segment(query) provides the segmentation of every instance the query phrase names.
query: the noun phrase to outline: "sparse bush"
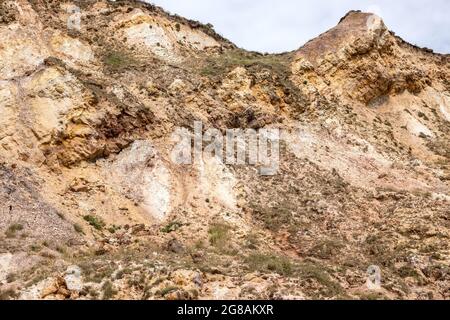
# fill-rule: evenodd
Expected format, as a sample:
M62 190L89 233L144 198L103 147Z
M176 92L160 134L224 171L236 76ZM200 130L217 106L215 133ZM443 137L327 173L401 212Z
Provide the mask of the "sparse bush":
M269 272L274 272L279 274L288 276L292 274L294 268L291 262L288 258L279 256L271 255L267 255L258 253L256 254L252 254L246 258L246 262L249 267L252 271Z
M115 225L113 225L109 227L108 230L109 232L113 234L118 230L120 229L120 227Z
M258 236L256 234L252 233L251 233L246 236L246 247L253 250L256 249L257 249L258 241Z
M62 254L66 253L66 248L64 246L58 245L57 245L55 249L56 249L56 251Z
M360 296L360 300L372 301L375 300L384 300L387 298L380 292L371 292L369 293L361 294Z
M176 222L171 222L162 228L161 227L161 232L166 233L170 233L175 231L181 227L183 225L179 222L175 221Z
M18 296L15 290L11 289L7 289L9 290L0 291L0 300L9 300L14 299Z
M116 273L115 278L116 279L121 279L125 276L123 275L129 274L133 271L132 270L128 268L125 268L120 270Z
M108 263L99 266L95 264L90 260L86 260L88 261L80 262L79 265L83 271L83 273L87 282L90 282L99 283L103 281L103 279L111 277L113 273L115 268Z
M103 284L102 288L103 292L103 297L102 295L103 300L108 300L114 297L117 293L117 291L115 290L111 281L107 281Z
M73 226L75 231L82 234L84 233L83 230L83 229L80 224L75 223Z
M405 278L409 277L418 278L420 277L418 273L412 266L406 265L397 269L397 273L400 277Z
M93 299L98 299L99 295L99 292L97 291L93 288L89 288L88 294L89 292L89 294L92 298Z
M325 271L324 267L311 263L305 263L300 265L296 269L296 274L304 279L312 279L316 280L319 284L323 286L323 287L320 293L328 297L334 297L339 295L343 293L343 289L340 284L332 280L328 273Z
M226 52L226 53L213 57L208 58L204 64L200 72L202 75L211 76L221 75L239 66L245 67L258 66L270 69L281 74L290 74L289 65L289 57L286 55L264 55L252 52L247 52L239 49L235 49Z
M209 234L209 240L211 245L220 249L224 248L227 242L228 236L230 229L231 229L229 225L222 223L218 223L211 226L210 227L208 232Z
M105 223L100 217L96 217L91 215L87 215L83 217L85 221L86 221L93 227L97 230L101 230L104 228L105 224Z
M329 259L333 257L333 255L338 254L343 247L344 246L342 242L336 239L332 239L330 240L326 240L318 242L313 248L309 250L309 255L312 256L322 259Z
M268 206L256 204L251 205L255 216L264 223L265 227L272 231L278 231L284 226L291 226L293 222L293 216L292 212L296 210L295 209L292 204L287 201L283 201L274 206Z
M201 239L200 239L195 242L193 247L198 250L203 249L205 248L205 244L203 240Z
M121 51L112 51L104 57L104 63L110 68L116 70L118 70L132 66L136 64L136 60L126 53Z
M23 230L23 225L19 223L16 223L9 226L5 233L6 237L10 238L14 238L16 235L17 231L19 231Z
M9 273L6 277L6 279L4 279L8 282L6 283L11 283L15 281L17 279L17 275L14 273Z
M166 287L162 289L158 292L157 293L161 296L163 297L170 293L178 290L179 288L175 286L169 286L167 287Z
M31 244L33 245L30 245L30 250L34 252L37 252L41 250L42 249L41 246L35 244Z

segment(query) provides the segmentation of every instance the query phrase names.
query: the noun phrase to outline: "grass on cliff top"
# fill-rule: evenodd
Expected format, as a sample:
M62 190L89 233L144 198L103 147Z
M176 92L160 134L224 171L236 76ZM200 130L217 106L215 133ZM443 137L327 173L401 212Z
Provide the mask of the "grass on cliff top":
M222 54L208 57L201 66L200 74L206 76L220 76L236 67L246 67L257 66L267 68L280 73L289 73L290 58L288 54L278 55L265 55L253 52L248 52L240 49L228 50Z

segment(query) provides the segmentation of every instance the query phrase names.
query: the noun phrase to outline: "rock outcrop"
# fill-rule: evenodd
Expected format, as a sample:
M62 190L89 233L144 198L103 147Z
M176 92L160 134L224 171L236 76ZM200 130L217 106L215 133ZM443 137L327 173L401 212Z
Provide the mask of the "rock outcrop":
M379 16L352 10L336 26L295 51L274 56L244 51L215 33L210 26L165 13L161 8L137 1L95 1L7 0L0 2L0 208L0 297L30 299L284 299L339 298L440 299L450 298L450 187L450 69L449 57L408 44L390 31ZM261 175L261 164L223 163L210 154L211 148L197 149L203 157L189 164L173 161L178 135L195 137L195 120L203 124L202 134L209 138L228 129L257 130L280 129L280 157L277 175ZM382 271L381 287L367 286L367 269Z

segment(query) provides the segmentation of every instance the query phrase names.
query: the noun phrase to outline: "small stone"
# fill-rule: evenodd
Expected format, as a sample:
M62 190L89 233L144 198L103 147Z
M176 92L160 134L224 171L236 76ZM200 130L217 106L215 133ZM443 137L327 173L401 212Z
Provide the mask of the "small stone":
M173 252L174 253L182 253L184 250L183 245L176 239L171 239L168 243L167 247L169 251Z
M65 273L66 274L64 278L65 283L68 290L72 291L79 292L82 290L83 285L81 275L82 272L79 266L74 265L68 267Z
M69 187L70 190L74 192L87 192L90 190L89 183L89 182L82 178L75 178L71 183Z

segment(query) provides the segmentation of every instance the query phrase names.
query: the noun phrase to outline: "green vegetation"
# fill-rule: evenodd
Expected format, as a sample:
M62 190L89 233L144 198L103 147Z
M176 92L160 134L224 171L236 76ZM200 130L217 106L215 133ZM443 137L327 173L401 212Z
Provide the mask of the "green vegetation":
M110 68L114 70L118 70L126 68L134 65L138 62L133 58L129 54L122 51L113 51L109 53L104 57L104 63Z
M253 209L254 213L258 219L264 223L265 227L272 231L279 231L281 227L286 226L292 225L293 221L293 217L292 213L295 209L292 203L285 201L287 202L281 202L274 206L273 207L253 204L251 207Z
M285 257L272 255L267 255L259 253L250 255L246 258L246 262L248 266L252 271L267 272L273 272L277 273L281 275L285 275L287 276L292 275L294 269L293 265L289 259Z
M38 252L41 251L42 248L40 248L42 247L36 244L32 244L31 246L30 244L30 250L34 252Z
M86 221L93 227L97 230L101 230L104 228L105 224L105 223L100 217L96 217L91 215L87 215L83 217L85 221Z
M109 263L105 263L98 266L93 260L87 260L79 263L80 268L83 270L83 274L87 282L101 283L105 279L111 277L116 268Z
M179 288L175 286L169 286L167 287L162 289L158 292L157 293L161 296L163 297L170 293L178 290Z
M211 225L208 231L210 244L215 247L221 249L223 249L227 243L229 231L231 229L229 225L222 223L218 223Z
M113 234L118 230L120 229L120 226L112 225L109 227L108 226L108 231L112 234Z
M322 259L329 259L333 257L334 255L339 254L340 250L344 247L343 243L340 240L336 239L326 239L328 240L319 241L313 248L309 250L309 255L315 257Z
M320 293L325 296L329 297L333 297L341 295L344 291L340 284L331 279L325 268L316 264L307 262L297 266L296 270L296 274L303 279L313 279L317 281L322 287Z
M238 66L247 67L257 66L267 68L279 73L288 74L290 73L289 66L289 58L287 54L281 55L265 55L253 52L248 52L238 49L226 51L226 52L217 56L209 57L207 58L200 71L201 74L207 76L214 76L223 74Z
M102 287L103 293L103 300L108 300L112 299L117 292L114 288L112 283L109 280L105 282Z
M14 238L17 232L23 230L23 225L18 223L16 223L11 225L10 225L6 231L5 232L6 237L9 238Z
M166 233L170 233L175 231L179 229L182 225L182 223L175 221L167 224L167 225L162 228L161 227L161 232Z
M245 262L251 271L257 271L263 273L277 273L284 276L295 277L303 281L308 280L313 280L320 285L319 296L333 297L337 297L342 295L344 291L340 284L332 279L325 267L312 262L299 263L292 260L287 257L260 253L252 254L245 258Z
M133 273L132 272L133 270L129 268L125 268L120 270L116 273L115 278L116 279L121 279L127 274Z
M233 49L231 50L226 50L219 54L213 54L206 57L200 58L191 67L201 75L217 80L221 79L228 73L237 67L242 67L246 69L248 73L253 75L254 79L270 77L276 83L276 87L280 88L286 94L284 100L295 108L293 116L297 117L304 112L307 99L297 86L291 80L290 76L292 75L291 64L293 53L273 54L263 54L255 52L248 52L241 49ZM276 101L279 97L273 93L276 88L270 88L270 86L266 85L267 94ZM270 81L269 78L265 79Z

